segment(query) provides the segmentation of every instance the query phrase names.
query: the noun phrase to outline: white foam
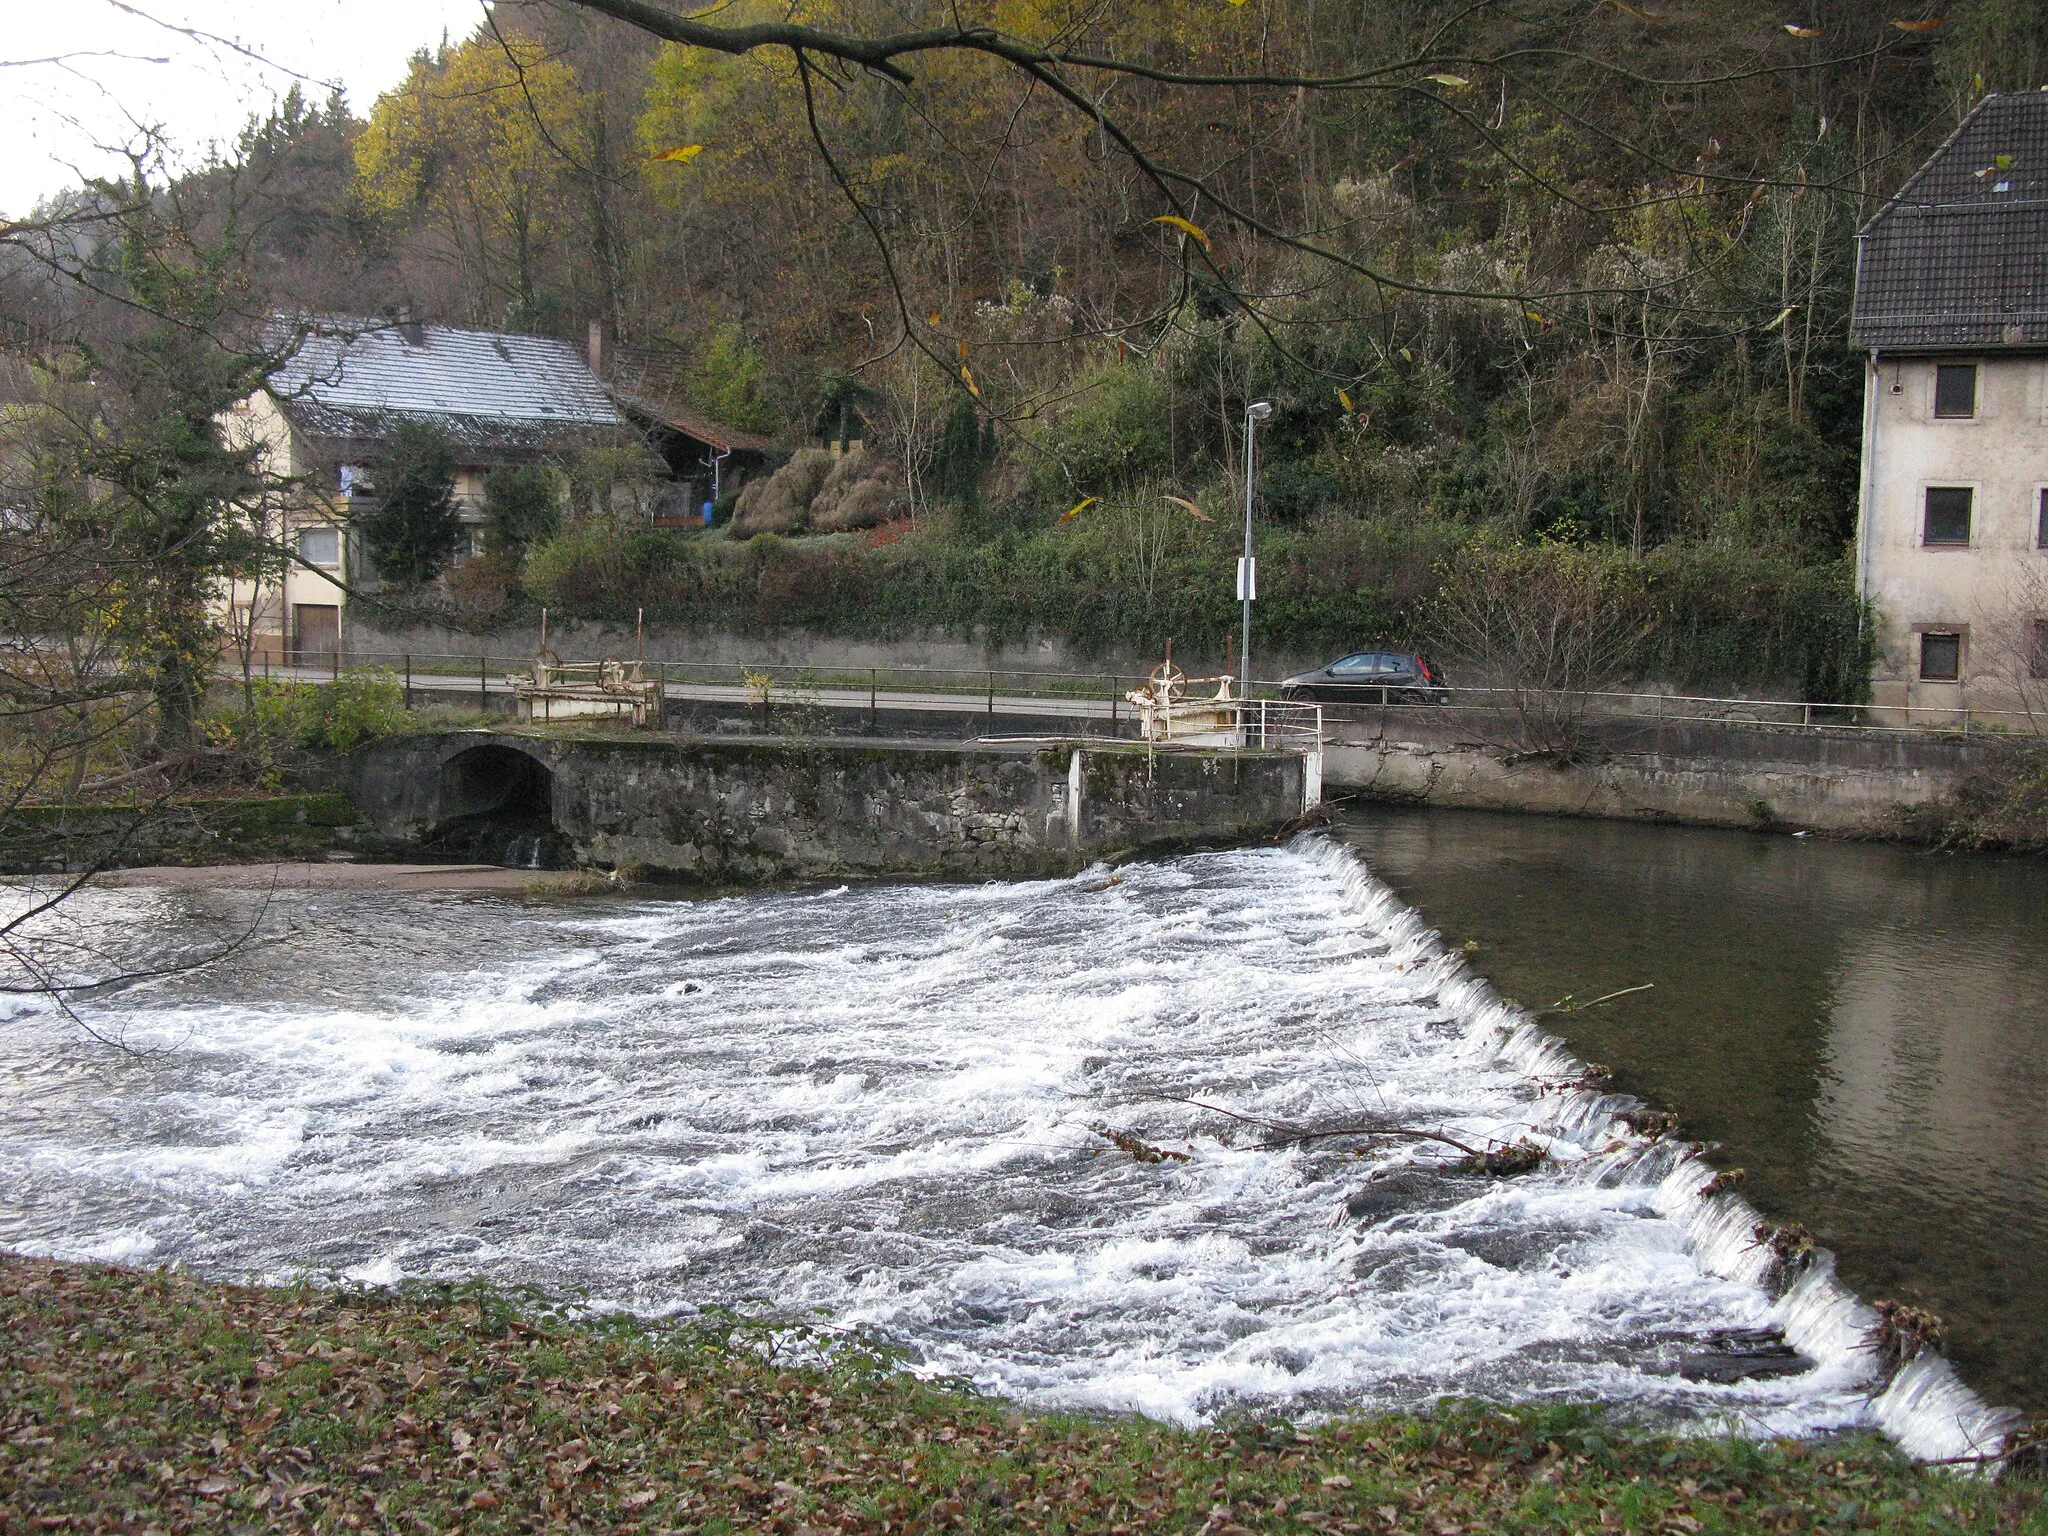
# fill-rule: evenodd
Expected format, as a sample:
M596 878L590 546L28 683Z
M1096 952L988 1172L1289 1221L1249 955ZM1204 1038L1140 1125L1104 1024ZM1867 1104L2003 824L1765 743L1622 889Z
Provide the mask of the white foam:
M1860 1387L1872 1394L1871 1419L1910 1454L1925 1460L1959 1461L1994 1456L2021 1417L2011 1410L1993 1407L1960 1380L1948 1360L1926 1351L1887 1377L1875 1343L1878 1315L1836 1279L1834 1255L1818 1248L1772 1307L1770 1316L1791 1346L1819 1362L1820 1372L1837 1383ZM1384 926L1405 966L1438 977L1446 1001L1453 1000L1470 1023L1466 1037L1477 1047L1494 1050L1534 1080L1548 1083L1578 1080L1584 1070L1562 1042L1543 1033L1533 1018L1498 997L1486 982L1467 973L1417 915L1343 850L1322 838L1306 838L1316 857L1338 862L1337 874ZM1655 1186L1654 1205L1683 1226L1689 1250L1705 1271L1761 1290L1771 1278L1777 1261L1759 1235L1766 1225L1760 1213L1742 1197L1725 1191L1704 1194L1715 1170L1691 1152L1677 1152ZM1579 1135L1625 1135L1613 1116L1633 1101L1580 1088L1559 1095L1552 1123ZM1636 1137L1622 1154L1614 1169L1625 1177L1655 1166Z
M1039 1403L1132 1410L1191 1423L1238 1402L1296 1410L1420 1406L1444 1395L1596 1398L1654 1420L1793 1434L1879 1420L1853 1318L1814 1289L1771 1302L1741 1205L1696 1198L1711 1170L1626 1132L1614 1117L1633 1102L1573 1086L1579 1066L1343 851L1314 837L1285 848L1199 855L1066 881L860 888L589 909L332 897L296 955L253 956L230 984L196 976L100 1006L130 1036L176 1044L154 1064L83 1057L54 1024L34 1020L0 1040L0 1068L78 1062L46 1114L20 1089L0 1123L0 1177L24 1193L0 1218L0 1241L89 1243L145 1233L158 1257L244 1274L333 1273L376 1282L478 1275L578 1288L598 1304L660 1314L749 1296L889 1329L927 1362ZM1424 1126L1471 1145L1534 1138L1554 1154L1536 1174L1479 1184L1414 1174L1457 1156L1440 1144L1271 1146L1256 1132L1152 1089L1279 1121ZM1807 1377L1726 1386L1683 1381L1674 1365L1690 1339L1776 1320L1824 1366ZM1377 1174L1421 1181L1385 1211L1344 1215ZM1102 1124L1190 1157L1145 1165L1108 1146Z

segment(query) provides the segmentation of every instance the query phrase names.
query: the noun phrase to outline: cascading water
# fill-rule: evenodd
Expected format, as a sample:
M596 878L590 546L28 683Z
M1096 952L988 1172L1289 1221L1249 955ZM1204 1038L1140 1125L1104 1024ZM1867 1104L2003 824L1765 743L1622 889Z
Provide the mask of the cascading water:
M887 1331L924 1363L1028 1400L1198 1419L1240 1404L1303 1411L1420 1406L1441 1395L1602 1400L1637 1418L1785 1434L1878 1423L1920 1456L1966 1455L1994 1444L2004 1423L1931 1357L1906 1368L1878 1398L1865 1311L1819 1264L1774 1302L1746 1204L1702 1191L1712 1172L1685 1151L1632 1136L1615 1116L1631 1102L1574 1087L1578 1064L1475 976L1345 852L1314 837L1287 848L1204 854L1061 882L901 886L553 909L480 899L321 895L294 914L297 939L87 1005L95 1023L162 1054L111 1056L54 1015L19 1018L0 1040L0 1241L17 1248L269 1276L323 1272L369 1281L476 1275L580 1289L596 1303L658 1313L753 1298ZM1535 1173L1499 1180L1453 1173L1426 1143L1260 1147L1260 1135L1162 1093L1298 1124L1427 1127L1471 1144L1538 1140L1552 1155ZM1726 1382L1686 1379L1679 1365L1714 1336L1775 1328L1817 1364L1797 1375ZM235 916L195 898L112 891L83 910L105 930ZM1140 1163L1109 1146L1104 1127L1189 1153L1187 1162Z

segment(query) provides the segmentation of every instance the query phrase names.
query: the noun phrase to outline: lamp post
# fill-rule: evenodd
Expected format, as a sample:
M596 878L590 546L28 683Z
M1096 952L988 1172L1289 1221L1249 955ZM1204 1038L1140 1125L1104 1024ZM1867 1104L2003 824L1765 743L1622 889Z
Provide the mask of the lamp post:
M1246 410L1245 433L1245 501L1244 550L1237 569L1238 595L1242 605L1242 630L1239 662L1240 672L1239 697L1244 700L1250 698L1251 674L1249 660L1251 641L1252 604L1256 597L1256 566L1253 541L1253 511L1256 426L1272 416L1273 406L1269 400L1250 403Z

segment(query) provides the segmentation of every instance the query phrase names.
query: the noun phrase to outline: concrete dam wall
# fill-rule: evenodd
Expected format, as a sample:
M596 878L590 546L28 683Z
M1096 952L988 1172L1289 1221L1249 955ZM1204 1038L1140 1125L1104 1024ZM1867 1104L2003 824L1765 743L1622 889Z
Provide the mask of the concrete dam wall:
M1973 770L2011 745L1995 737L1615 717L1587 720L1581 758L1565 764L1527 749L1506 713L1420 706L1326 709L1325 779L1333 789L1380 798L1467 807L1730 826L1778 825L1877 835L1896 830L1899 812L1949 797Z
M535 862L622 865L713 883L740 883L843 874L1017 875L1069 871L1109 853L1179 842L1238 839L1278 831L1303 813L1305 764L1299 754L1147 750L1130 743L965 744L715 740L508 730L416 733L375 743L352 756L340 787L384 837L500 862L519 862L529 846Z

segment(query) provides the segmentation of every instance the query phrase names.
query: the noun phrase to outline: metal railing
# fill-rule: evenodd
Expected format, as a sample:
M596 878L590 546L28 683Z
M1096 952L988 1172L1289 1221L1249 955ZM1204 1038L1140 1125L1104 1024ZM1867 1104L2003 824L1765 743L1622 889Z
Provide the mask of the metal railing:
M919 695L968 711L1103 717L1122 728L1135 714L1123 695L1147 682L1143 674L912 666L794 667L778 663L647 661L644 668L670 698L865 708L870 714L905 703L884 695ZM1381 712L1438 716L1542 714L1798 729L1930 733L2048 734L2048 719L2020 708L1845 703L1613 690L1574 692L1452 686L1443 704L1388 688L1356 700L1318 700L1331 726ZM386 672L402 682L410 705L420 693L444 699L467 692L484 702L512 692L511 676L531 668L531 655L355 649L267 652L251 661L256 674L319 681L367 670ZM1245 705L1282 705L1278 682L1255 682Z

